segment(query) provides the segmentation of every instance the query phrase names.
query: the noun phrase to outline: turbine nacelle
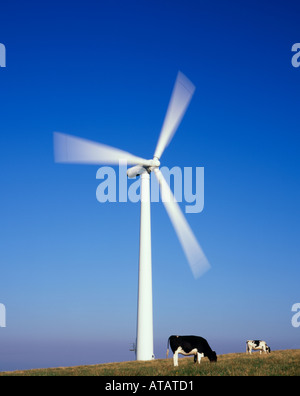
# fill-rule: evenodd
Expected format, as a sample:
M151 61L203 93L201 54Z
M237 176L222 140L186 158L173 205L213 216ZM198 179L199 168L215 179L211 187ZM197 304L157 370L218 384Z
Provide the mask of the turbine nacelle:
M151 173L154 169L159 167L160 166L160 162L158 158L154 156L153 160L149 160L144 162L144 165L137 165L128 169L127 172L127 176L130 178L134 178L147 172L147 173Z

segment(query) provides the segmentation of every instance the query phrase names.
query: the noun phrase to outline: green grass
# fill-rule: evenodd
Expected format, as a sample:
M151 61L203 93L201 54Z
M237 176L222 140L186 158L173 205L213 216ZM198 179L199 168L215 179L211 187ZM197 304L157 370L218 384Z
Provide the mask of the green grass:
M202 359L200 366L194 363L193 358L185 358L179 359L179 367L173 367L173 359L162 359L146 362L138 362L136 361L72 367L66 367L20 371L0 373L0 376L300 376L300 350L291 350L275 351L267 355L261 355L256 352L251 355L246 355L245 353L220 355L217 363L210 363L207 358Z

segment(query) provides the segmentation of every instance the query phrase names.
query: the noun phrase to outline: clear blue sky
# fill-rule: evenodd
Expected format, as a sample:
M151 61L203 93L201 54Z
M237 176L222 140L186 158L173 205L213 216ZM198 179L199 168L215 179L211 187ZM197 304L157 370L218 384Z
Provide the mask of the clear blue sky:
M0 170L1 199L0 214L0 300L7 308L7 328L0 328L0 370L36 367L71 365L134 359L134 354L128 350L136 331L139 218L139 204L127 203L101 204L96 200L97 166L61 165L53 162L53 131L59 131L105 143L147 158L153 154L178 69L186 74L197 88L189 108L171 144L164 153L162 166L205 166L205 208L201 214L188 214L187 218L213 268L199 280L194 280L170 222L161 203L152 204L153 277L155 353L158 358L165 355L167 339L171 334L194 334L204 336L218 353L244 352L246 339L265 339L273 349L300 348L300 330L291 326L292 305L300 301L299 283L300 279L299 208L300 199L299 168L300 129L299 118L300 69L291 66L292 44L300 42L299 23L299 2L293 1L131 1L27 1L3 2L0 13L0 42L6 45L8 67L0 69Z

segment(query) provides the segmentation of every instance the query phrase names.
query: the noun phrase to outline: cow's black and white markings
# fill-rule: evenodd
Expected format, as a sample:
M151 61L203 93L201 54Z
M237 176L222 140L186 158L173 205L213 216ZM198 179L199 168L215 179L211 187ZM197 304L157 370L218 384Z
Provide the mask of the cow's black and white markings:
M186 355L194 355L194 362L198 362L200 365L201 358L206 357L212 362L217 362L217 357L216 352L211 349L208 343L204 338L196 336L177 336L173 335L168 338L167 354L167 358L169 353L169 346L171 347L173 354L173 358L174 366L178 366L178 354Z
M259 350L261 355L262 352L266 353L270 353L271 351L270 347L269 347L265 341L259 340L247 340L246 343L246 353L252 354L252 350Z

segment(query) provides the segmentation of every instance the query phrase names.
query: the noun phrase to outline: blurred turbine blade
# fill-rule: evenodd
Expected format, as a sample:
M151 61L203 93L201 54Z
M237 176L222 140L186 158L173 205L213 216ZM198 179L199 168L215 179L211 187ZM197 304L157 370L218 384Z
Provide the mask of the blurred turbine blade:
M208 270L210 269L210 265L198 242L182 212L171 191L163 175L157 167L154 171L160 185L161 197L174 228L179 239L188 261L194 277L197 278L202 275Z
M155 152L154 156L160 159L166 147L167 147L175 133L186 111L195 90L195 87L191 81L184 75L180 72L178 72L177 78L175 83L165 118Z
M138 164L149 166L150 165L149 161L118 149L95 142L65 134L54 132L54 144L55 162L66 163L91 164L119 164L119 160L125 161L129 164L135 165Z

